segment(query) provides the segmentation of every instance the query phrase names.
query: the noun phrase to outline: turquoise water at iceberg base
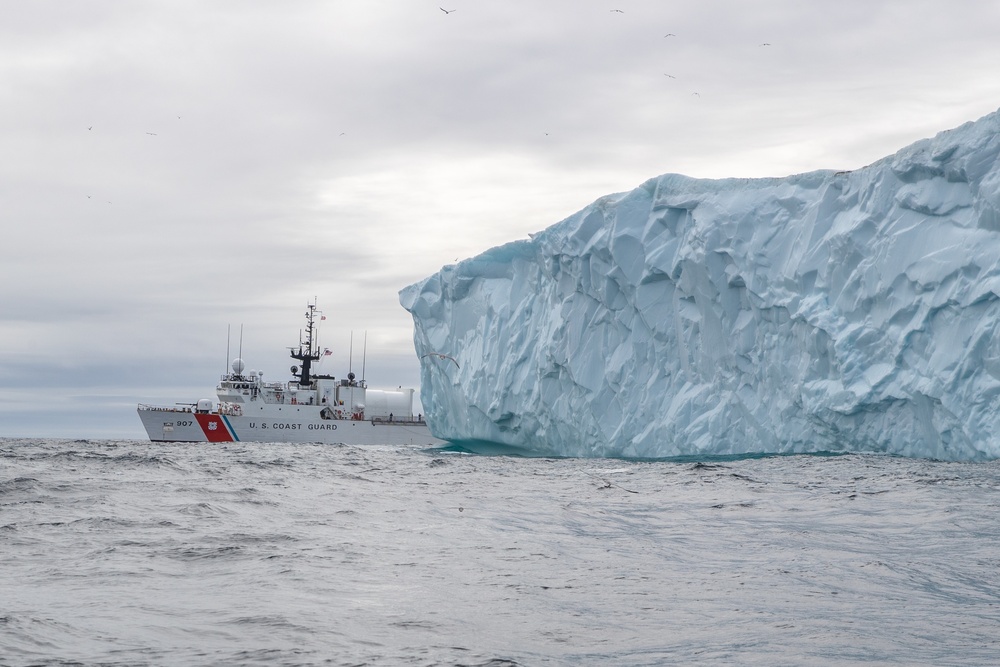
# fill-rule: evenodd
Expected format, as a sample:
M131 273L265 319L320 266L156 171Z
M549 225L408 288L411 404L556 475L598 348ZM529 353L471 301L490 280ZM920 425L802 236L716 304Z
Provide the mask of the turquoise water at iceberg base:
M474 454L460 450L246 443L183 445L142 442L0 439L0 665L849 665L991 665L1000 659L1000 463L947 463L869 455L760 457L655 461L532 458Z

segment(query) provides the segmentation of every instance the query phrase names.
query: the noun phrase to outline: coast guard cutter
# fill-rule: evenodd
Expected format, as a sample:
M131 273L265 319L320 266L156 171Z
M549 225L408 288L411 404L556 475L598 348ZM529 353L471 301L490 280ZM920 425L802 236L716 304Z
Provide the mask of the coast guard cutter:
M372 389L350 371L345 379L313 373L312 365L322 357L316 342L316 304L309 304L306 314L307 323L304 340L291 349L291 357L301 363L290 368L295 379L287 382L263 382L263 372L245 372L243 359L233 359L231 373L224 374L216 389L218 404L211 399L168 407L138 404L138 414L151 440L157 442L230 442L235 441L409 445L437 445L445 442L432 436L421 414L413 415L414 392L413 388Z

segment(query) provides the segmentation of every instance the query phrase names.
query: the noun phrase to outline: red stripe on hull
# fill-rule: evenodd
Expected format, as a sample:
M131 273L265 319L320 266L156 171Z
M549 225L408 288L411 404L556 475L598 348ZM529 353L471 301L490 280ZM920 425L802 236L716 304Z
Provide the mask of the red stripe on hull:
M209 442L231 442L234 441L225 424L222 420L221 416L212 414L196 414L195 416Z

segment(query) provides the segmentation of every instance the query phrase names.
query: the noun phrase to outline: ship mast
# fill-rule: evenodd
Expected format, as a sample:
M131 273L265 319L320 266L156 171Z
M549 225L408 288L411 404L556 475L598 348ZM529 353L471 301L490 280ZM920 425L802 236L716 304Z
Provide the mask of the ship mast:
M308 310L305 314L307 321L305 340L303 341L301 335L298 350L292 349L290 356L302 362L301 369L298 375L300 386L309 386L311 379L311 363L320 359L315 338L316 329L315 318L317 303L307 304Z

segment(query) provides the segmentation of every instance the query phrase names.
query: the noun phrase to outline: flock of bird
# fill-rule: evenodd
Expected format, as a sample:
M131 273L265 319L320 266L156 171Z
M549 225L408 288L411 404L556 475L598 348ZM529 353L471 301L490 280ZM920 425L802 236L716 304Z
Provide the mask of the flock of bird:
M457 9L447 9L443 7L439 7L440 11L448 15L457 11ZM613 13L625 14L624 10L620 9L611 9L610 12ZM663 36L665 38L671 38L678 36L674 33L668 33ZM677 77L668 73L664 73L664 76L675 80ZM145 134L152 136L158 136L157 133L147 131ZM770 46L770 43L765 42L760 44L761 47L765 47ZM696 92L692 92L692 95L701 98L700 93ZM93 126L88 126L87 130L89 131L93 130ZM545 136L549 136L549 132L544 132ZM345 133L341 132L339 136L344 136ZM88 199L90 199L92 195L87 195ZM180 119L181 115L176 117ZM109 200L107 203L111 203Z
M158 133L147 131L146 130L145 134L151 136L158 136ZM88 126L87 129L89 131L93 131L93 126ZM88 199L93 199L91 194L86 195ZM108 204L113 204L109 199L105 202ZM181 116L178 115L177 118L181 120Z
M447 15L454 13L457 9L451 9L451 10L440 7L438 8ZM625 14L624 10L620 9L611 9L610 12L614 13ZM672 33L667 33L664 38L676 37L676 34ZM676 76L666 73L663 75L671 79L676 79ZM770 43L764 42L758 46L765 47L770 46ZM700 98L700 93L693 91L692 95ZM545 133L547 137L549 133Z

